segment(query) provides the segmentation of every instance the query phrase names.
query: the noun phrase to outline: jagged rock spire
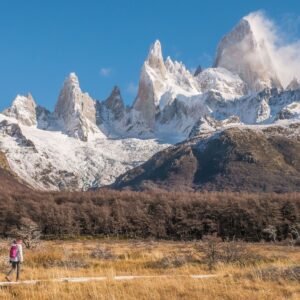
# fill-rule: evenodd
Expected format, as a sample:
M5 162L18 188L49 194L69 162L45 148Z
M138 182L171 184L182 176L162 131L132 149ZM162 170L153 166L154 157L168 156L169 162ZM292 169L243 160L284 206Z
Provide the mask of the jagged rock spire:
M199 75L203 70L201 66L199 65L195 71L194 74L195 77Z
M163 82L167 71L163 59L161 44L157 39L151 46L149 52L148 56L142 68L139 84L138 93L137 97L133 106L135 110L139 112L143 121L149 128L153 128L155 120L156 106L159 99L157 95L159 90L162 88Z
M32 126L37 124L36 113L36 106L37 106L30 92L27 96L17 95L13 102L12 101L12 106L4 111L3 114L16 119L22 124L28 126Z
M58 118L62 121L64 126L64 130L67 134L71 136L85 141L88 139L88 135L90 131L94 131L96 127L96 113L95 102L87 93L83 93L80 87L78 78L75 73L71 73L65 80L61 91L55 109L55 113Z
M165 76L166 70L163 58L162 49L161 44L159 40L156 40L151 46L149 52L146 62L150 67L160 71L161 75Z
M133 106L134 110L139 113L139 123L145 124L147 128L152 132L155 126L156 117L164 106L173 102L176 97L177 93L183 94L187 93L191 95L199 93L198 84L192 75L181 62L173 61L169 57L164 61L160 42L157 40L151 45L147 59L143 65L140 77L138 93L136 100Z
M59 96L58 101L55 108L55 113L60 117L64 118L67 112L73 112L76 110L80 109L80 105L82 101L81 96L81 91L78 78L75 73L70 73L68 77L65 80Z
M297 80L298 79L294 77L293 79L286 88L288 90L295 90L300 89L300 82Z
M151 64L152 60L156 59L163 60L162 49L161 44L159 40L156 40L150 47L148 55L147 60L151 66Z
M219 44L217 51L217 54L215 62L215 67L222 67L240 76L245 82L250 90L255 91L259 91L265 88L273 88L271 87L282 88L281 84L276 73L274 65L269 54L269 50L263 37L258 33L256 28L253 24L255 16L251 15L243 18L234 29L223 38Z
M112 113L115 120L120 120L124 115L125 111L125 107L121 94L120 90L118 86L114 86L114 87L110 95L104 102L104 104L111 112Z

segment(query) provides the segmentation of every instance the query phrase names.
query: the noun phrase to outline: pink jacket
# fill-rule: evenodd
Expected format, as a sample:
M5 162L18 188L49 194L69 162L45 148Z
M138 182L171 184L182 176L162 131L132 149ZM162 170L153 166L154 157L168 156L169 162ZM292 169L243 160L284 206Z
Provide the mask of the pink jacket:
M12 246L17 246L17 256L14 258L10 258L10 261L13 262L23 262L23 251L22 244L17 244L13 243Z

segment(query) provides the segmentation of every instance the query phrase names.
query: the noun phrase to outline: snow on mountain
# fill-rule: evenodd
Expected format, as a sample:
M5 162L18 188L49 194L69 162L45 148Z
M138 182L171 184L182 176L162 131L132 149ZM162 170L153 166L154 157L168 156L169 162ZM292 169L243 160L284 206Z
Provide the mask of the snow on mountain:
M300 124L284 120L275 125L241 125L228 128L221 128L215 131L203 132L189 139L168 148L158 153L145 163L127 172L116 179L113 187L119 189L145 190L154 189L173 191L232 191L239 192L243 191L254 192L275 192L279 193L300 191Z
M292 103L286 106L277 114L277 118L280 119L300 119L300 102L292 102Z
M148 159L154 154L169 145L155 139L122 138L122 134L126 129L124 122L128 122L128 115L119 90L116 86L108 98L102 102L93 100L89 95L81 91L78 78L72 72L65 81L55 108L55 112L51 112L35 104L31 96L18 96L9 109L5 110L4 114L0 114L0 148L6 155L12 170L33 187L43 190L83 190L94 187L98 187L112 183L114 179L129 169L138 165Z
M96 102L96 123L101 130L106 136L111 137L121 137L125 127L126 127L124 123L126 118L125 119L126 113L126 108L123 100L121 94L120 90L116 85L112 91L109 97L103 102L99 101Z
M252 14L240 20L242 21L227 35L221 41L218 48L215 68L200 69L196 74L192 75L182 63L172 61L169 56L164 62L160 41L156 41L150 49L149 54L142 68L138 95L133 107L138 113L137 117L140 127L145 127L142 131L173 143L187 138L196 123L201 121L203 117L209 116L218 121L222 121L237 115L241 122L248 124L267 123L275 122L280 110L291 103L289 97L293 97L282 90L281 84L277 76L262 35L258 33ZM297 82L293 81L289 86L290 90L297 90Z
M189 139L203 134L212 133L212 132L224 130L225 128L241 126L242 124L240 121L239 117L235 116L233 116L229 118L222 121L218 121L213 118L209 116L205 116L200 118L200 120L196 122L189 135Z
M0 114L0 151L4 152L13 171L34 187L45 190L78 190L102 186L111 183L124 172L148 160L152 155L174 143L181 142L186 139L222 130L229 127L269 125L287 120L294 122L300 121L300 84L295 78L284 91L276 74L267 44L259 33L251 16L246 17L228 34L223 38L218 47L215 67L203 69L199 67L193 75L182 62L173 61L170 57L164 59L160 42L157 40L151 47L141 70L137 97L131 107L126 107L119 88L115 86L107 99L103 101L95 100L81 90L78 77L72 72L65 80L53 113L36 104L31 95L18 97L13 101L12 106Z
M124 117L125 111L125 107L121 94L120 89L116 86L115 86L112 91L111 94L103 103L110 112L111 116L108 118L114 120L120 120Z
M196 77L202 92L203 93L210 91L220 92L225 100L233 100L244 96L247 92L246 84L244 83L238 75L232 73L226 69L222 68L207 68L198 74Z
M196 76L191 74L189 70L180 62L174 61L169 57L164 61L160 42L156 41L151 47L147 58L142 68L139 85L138 95L133 106L133 110L135 114L132 120L142 128L141 131L148 135L157 136L164 138L168 137L168 133L172 133L171 139L175 140L179 140L187 137L191 128L200 117L208 113L204 103L212 92L216 93L218 98L222 97L223 101L232 100L242 97L246 92L246 86L239 76L223 68L211 68L200 71L198 71Z
M71 73L65 81L62 89L59 96L58 101L55 108L55 113L58 119L61 123L65 132L70 136L77 138L87 142L89 134L94 133L100 133L99 129L96 125L96 107L95 102L87 93L83 93L79 85L79 81L75 73Z
M284 91L275 89L266 89L258 93L250 94L230 100L226 99L218 92L214 90L190 97L179 96L173 101L171 105L166 106L156 117L156 136L162 138L172 138L167 141L178 141L183 140L188 137L195 124L201 120L204 116L209 116L218 121L223 121L234 116L238 117L242 123L250 125L261 124L271 124L275 122L279 119L287 118L292 119L299 120L297 113L280 113L287 110L290 111L289 106L293 103L300 103L300 90L290 91Z
M155 117L158 107L163 107L175 98L177 94L182 94L190 96L199 93L199 89L193 76L185 67L182 63L175 61L174 63L169 56L164 63L160 41L157 40L151 47L147 58L142 68L139 85L138 94L134 104L133 108L140 113L141 117L152 130L155 126Z
M250 90L255 91L259 91L265 88L282 88L281 84L276 73L274 65L270 57L269 50L266 42L257 29L254 23L255 21L254 16L250 14L249 16L243 18L236 27L221 40L217 50L217 54L214 66L224 68L235 74L238 74L247 85Z
M48 130L52 128L52 129L56 128L57 130L56 119L53 112L52 114L49 110L48 110L45 108L38 105L36 108L37 126L39 128L44 130Z
M14 100L11 107L7 109L2 113L6 115L6 116L14 118L18 120L21 124L29 126L32 126L37 124L36 111L36 104L31 94L29 94L26 96L17 95L17 96Z
M293 78L293 79L286 88L286 90L295 90L300 89L300 82L296 79L298 78Z
M85 190L89 188L102 186L113 183L116 177L147 160L154 154L168 146L152 139L147 140L135 139L110 139L104 138L98 135L92 140L84 141L70 137L58 131L50 131L17 124L15 119L10 119L0 113L0 150L5 153L10 165L11 169L33 187L43 190Z

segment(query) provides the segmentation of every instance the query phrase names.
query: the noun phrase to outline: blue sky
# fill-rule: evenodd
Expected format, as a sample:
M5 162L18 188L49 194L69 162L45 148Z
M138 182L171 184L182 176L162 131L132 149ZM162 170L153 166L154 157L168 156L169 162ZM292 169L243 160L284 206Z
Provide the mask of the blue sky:
M194 68L198 65L208 66L212 63L219 40L227 32L245 15L253 11L262 10L294 38L300 37L300 2L289 0L282 1L272 0L225 0L204 1L190 0L181 1L161 0L144 1L122 0L84 0L47 0L12 0L0 2L0 111L8 106L16 95L31 92L38 103L52 110L55 104L64 79L73 70L78 76L83 90L89 92L93 98L103 100L108 96L114 85L119 85L124 98L128 104L132 103L138 81L141 66L147 54L150 45L156 38L162 42L164 56L170 55L172 58L183 61L189 68Z

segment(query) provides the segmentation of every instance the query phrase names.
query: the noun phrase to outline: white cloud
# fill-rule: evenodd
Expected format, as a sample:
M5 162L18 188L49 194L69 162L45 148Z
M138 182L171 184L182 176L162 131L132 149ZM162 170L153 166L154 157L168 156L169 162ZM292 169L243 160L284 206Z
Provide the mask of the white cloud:
M135 83L131 82L130 82L127 87L126 91L130 94L135 96L137 94L138 88L138 87Z
M112 71L112 70L111 68L103 67L100 69L100 75L103 77L109 77L111 75Z
M260 41L264 41L269 53L272 63L274 64L275 70L280 80L284 87L289 84L291 80L295 77L300 79L300 39L293 42L287 42L291 40L287 32L283 33L277 25L273 21L266 17L266 16L263 12L259 11L259 12L252 13L246 17L250 21L252 30L253 30L255 35Z

